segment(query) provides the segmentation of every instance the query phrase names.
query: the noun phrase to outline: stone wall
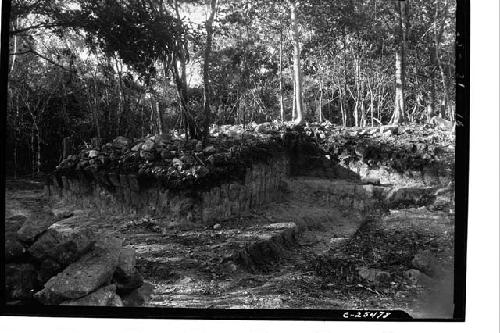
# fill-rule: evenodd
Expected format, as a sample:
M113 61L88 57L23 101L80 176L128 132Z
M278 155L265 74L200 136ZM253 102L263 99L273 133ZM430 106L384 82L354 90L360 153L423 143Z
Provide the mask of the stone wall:
M393 209L413 206L418 207L428 205L434 202L439 191L437 187L396 187L384 185L377 185L361 183L337 179L324 179L305 177L298 177L285 182L290 192L290 199L296 202L301 202L305 204L312 204L316 206L334 209L354 211L369 215L377 213L378 210Z
M85 177L73 178L62 176L58 179L53 175L47 185L48 196L59 197L68 202L83 207L94 209L102 213L150 215L160 218L167 223L177 224L188 223L206 223L238 216L252 208L259 207L265 203L280 200L282 194L281 187L282 181L289 175L289 160L284 154L275 156L266 163L258 163L247 169L243 179L217 185L210 188L205 188L200 191L186 190L172 190L158 183L142 185L136 174L109 174L98 177Z

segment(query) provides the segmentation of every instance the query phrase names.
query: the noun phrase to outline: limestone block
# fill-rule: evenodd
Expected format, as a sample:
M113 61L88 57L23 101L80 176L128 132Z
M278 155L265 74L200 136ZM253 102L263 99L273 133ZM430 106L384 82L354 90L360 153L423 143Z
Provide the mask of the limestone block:
M118 263L121 250L122 241L118 239L107 239L102 242L91 252L85 255L76 262L67 267L64 271L51 278L44 286L44 289L35 294L35 297L44 304L58 304L64 301L77 299L85 296L89 294L110 281Z
M373 196L374 188L373 190L373 185L369 184L367 185L363 185L363 186L365 197L370 198L374 197Z
M63 265L67 265L74 261L93 247L94 243L94 233L88 227L88 218L81 216L75 216L57 222L51 225L37 240L28 250L31 255L40 261L44 259L49 258Z
M139 182L137 176L138 175L133 174L129 174L128 177L128 182L131 190L137 192L141 191L140 190L140 187Z
M239 198L240 186L240 185L236 183L233 183L229 184L229 199L232 201L234 201L238 199Z
M88 306L124 306L120 298L116 293L116 285L112 284L101 288L90 294L89 295L76 300L63 302L59 305L65 305Z

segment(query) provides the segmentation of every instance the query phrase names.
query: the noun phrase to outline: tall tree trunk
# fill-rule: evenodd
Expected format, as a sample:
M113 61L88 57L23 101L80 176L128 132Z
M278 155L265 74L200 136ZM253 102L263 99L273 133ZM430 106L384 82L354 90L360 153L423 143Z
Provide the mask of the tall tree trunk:
M35 156L35 133L34 128L32 125L31 132L31 141L30 139L31 147L31 160L32 178L35 178Z
M319 101L318 114L318 118L320 123L323 122L322 106L323 104L323 77L321 74L320 79L320 92Z
M431 63L429 79L431 83L430 96L428 101L427 112L427 122L429 122L431 118L435 113L435 108L434 110L436 98L435 69L436 68L435 61L435 52L432 48L430 55L430 63Z
M210 120L210 111L211 95L209 77L210 56L212 44L213 36L213 23L215 15L217 8L218 0L210 0L209 16L205 23L207 38L204 51L203 80L203 99L204 113L205 119L203 129L204 135L203 133L204 138L208 137L209 133Z
M434 31L434 43L435 59L440 75L441 82L443 91L442 103L440 107L440 114L441 118L445 118L445 115L448 103L448 88L446 76L443 68L440 56L440 42L442 35L443 31L443 27L438 28L438 22L439 17L446 17L448 12L448 2L449 1L445 0L444 5L444 9L443 13L439 13L439 4L436 0L435 5L435 9L433 29Z
M374 122L374 97L372 88L370 86L370 111L371 127L375 126L374 125L373 120Z
M303 112L302 89L302 79L300 63L300 49L298 32L297 15L297 3L293 0L289 2L290 6L291 17L292 31L292 35L294 51L294 73L295 89L296 111L296 117L293 121L297 124L301 124L303 121Z
M186 139L188 139L190 135L194 135L194 133L190 133L189 126L190 119L189 121L187 114L187 110L185 110L188 99L189 100L187 83L186 66L186 54L188 54L188 42L185 38L182 48L178 54L180 70L177 72L180 72L180 76L179 80L181 85L180 89L183 93L177 93L179 108L184 129L186 135ZM182 19L180 15L178 0L174 0L174 8L176 13L176 17L180 22ZM177 66L177 64L173 62L172 66Z
M36 166L37 174L40 174L41 166L41 141L40 130L38 124L34 124L36 125L36 133L37 147L36 162Z
M341 116L342 126L345 127L346 127L346 117L344 105L344 94L342 91L341 85L339 81L339 90L338 88L339 96L339 101ZM334 86L332 86L332 101L334 97Z
M359 82L360 70L359 57L358 59L356 55L354 58L355 76L355 85L356 89L355 106L353 111L354 121L355 122L354 126L357 127L359 126L359 118L358 107L360 106L359 101L360 103L360 91Z
M283 33L281 29L280 31L280 35L279 56L279 91L280 97L279 95L280 101L280 111L281 121L284 122L285 120L284 108L283 85L283 75L282 68L283 60L282 62L283 42Z
M14 171L14 178L17 178L17 163L18 149L19 131L20 133L19 124L19 97L16 93L16 105L15 103L16 111L15 115L14 132Z
M399 43L399 49L396 53L396 59L395 63L396 71L396 83L395 104L394 111L392 119L392 123L399 124L403 121L405 106L404 102L405 78L404 74L405 70L405 55L406 33L406 16L405 1L398 1L397 10L398 13L400 42Z
M118 108L116 118L116 136L120 135L121 131L121 120L123 113L124 108L123 105L124 98L123 97L122 70L122 66L119 62L119 60L115 58L115 64L117 69L118 79Z
M13 49L11 65L10 72L13 72L15 65L17 54L17 46L18 42L17 38L17 34L14 34L13 37ZM18 18L16 18L16 19L13 23L13 30L16 30L17 28L18 22Z

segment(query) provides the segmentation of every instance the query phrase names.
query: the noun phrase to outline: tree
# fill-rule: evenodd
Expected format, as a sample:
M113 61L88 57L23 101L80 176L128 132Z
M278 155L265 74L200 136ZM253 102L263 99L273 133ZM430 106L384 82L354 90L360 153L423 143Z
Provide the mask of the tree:
M395 98L394 113L392 119L392 123L398 124L402 122L405 112L405 66L406 32L406 8L404 0L397 0L396 10L398 18L399 38L399 46L396 52L395 63L396 85Z
M207 36L204 52L203 79L203 106L205 119L204 122L204 136L205 138L209 135L210 118L210 103L211 97L209 76L210 56L212 46L213 34L213 24L217 8L218 0L209 0L209 14L205 24Z
M300 63L300 50L298 30L297 15L297 3L295 0L289 1L290 9L291 26L294 52L293 60L294 62L294 96L296 108L296 118L292 120L297 124L301 124L303 121L303 115L302 86L302 77Z

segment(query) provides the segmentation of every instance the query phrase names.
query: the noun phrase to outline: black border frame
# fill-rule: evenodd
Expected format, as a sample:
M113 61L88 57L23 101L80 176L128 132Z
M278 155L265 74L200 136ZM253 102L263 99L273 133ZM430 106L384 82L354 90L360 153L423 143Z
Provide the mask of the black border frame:
M357 311L350 310L281 309L273 310L262 309L240 310L162 308L132 308L45 306L9 306L5 304L5 262L0 265L1 300L0 309L0 316L81 317L102 318L151 319L172 319L257 320L348 321L374 321L465 322L466 280L466 265L467 231L470 131L470 84L469 80L470 66L470 0L457 0L456 15L456 114L462 125L456 127L455 182L455 233L454 310L453 319L413 319L401 311L384 311L394 313L386 319L344 319L343 314L348 311L352 313ZM2 0L0 72L0 110L6 110L7 104L8 57L10 0ZM0 153L0 181L2 202L5 202L5 146L6 112L1 112L0 122L2 131ZM0 246L0 258L4 258L5 252L4 246ZM1 228L0 233L3 245L5 229ZM3 207L0 218L5 219L5 211Z

